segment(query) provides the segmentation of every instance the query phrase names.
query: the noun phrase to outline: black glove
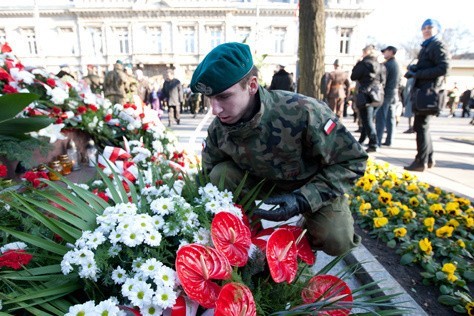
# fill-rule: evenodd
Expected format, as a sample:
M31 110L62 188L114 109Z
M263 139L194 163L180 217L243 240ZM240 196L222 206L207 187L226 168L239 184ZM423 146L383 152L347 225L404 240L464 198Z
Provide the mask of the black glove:
M417 70L417 65L415 64L411 64L413 65L409 65L407 68L408 71L416 72Z
M409 71L408 70L404 76L404 77L408 79L411 78L415 77L416 75L416 73L410 70Z
M263 202L266 204L280 205L279 209L269 210L257 209L253 211L253 215L267 220L274 221L284 221L296 215L301 214L311 209L310 208L309 204L304 196L299 192L297 191L292 193L268 198Z

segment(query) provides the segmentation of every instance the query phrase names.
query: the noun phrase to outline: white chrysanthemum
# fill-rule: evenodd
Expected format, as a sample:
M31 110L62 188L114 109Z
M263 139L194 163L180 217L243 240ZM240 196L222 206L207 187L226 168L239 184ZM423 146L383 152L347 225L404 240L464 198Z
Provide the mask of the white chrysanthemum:
M158 215L154 215L152 218L152 222L156 230L162 230L165 224L165 220L164 220L163 216Z
M134 305L139 307L144 306L150 305L152 304L152 300L154 293L153 288L152 290L151 285L143 281L136 281L136 282L133 286L133 287L127 296L127 297L131 302Z
M52 89L47 91L47 94L51 96L51 100L54 104L58 105L62 105L69 96L68 92L58 87L56 87Z
M117 268L113 270L112 275L112 279L115 283L116 284L123 284L127 279L127 271L119 266Z
M227 212L232 214L241 219L243 218L242 210L241 209L237 207L232 205L233 206L222 207L216 212L214 213L216 214L222 212Z
M163 232L165 236L172 237L170 236L175 236L179 233L180 229L180 227L178 224L171 221L167 221L164 226L163 228Z
M147 149L142 147L136 147L132 150L132 154L134 154L133 162L138 163L144 161L151 156L151 154L150 150Z
M143 263L144 263L145 259L141 258L142 257L138 257L134 259L132 263L132 269L134 272L138 272L141 271L140 268Z
M94 301L89 301L83 304L78 304L70 307L68 313L65 314L65 316L69 316L86 315L94 315L95 308L95 304Z
M153 305L147 305L140 308L140 311L141 315L145 316L149 316L162 315L163 311L162 308L157 305L151 304Z
M208 199L215 198L219 193L219 192L218 188L214 185L210 183L207 183L206 186L202 187L200 187L198 191L201 196Z
M70 262L66 260L62 260L61 263L61 272L65 275L67 275L73 271L73 267Z
M132 228L133 229L125 230L122 233L123 236L121 240L124 244L130 247L135 247L139 245L143 242L144 238L144 234L143 233Z
M87 184L75 183L73 184L76 186L82 188L85 190L89 190L89 186ZM70 187L68 186L68 188L72 188Z
M176 272L172 269L164 265L157 270L155 275L154 276L154 282L159 286L164 286L172 288L174 288L176 284Z
M149 231L153 228L152 217L146 214L141 214L135 217L135 222L134 226L139 227L137 228L141 231Z
M27 244L23 242L14 242L6 244L0 248L0 253L3 253L9 250L23 250L27 248Z
M100 232L96 231L93 232L89 231L84 231L81 237L81 238L76 241L76 246L77 248L81 248L86 247L90 249L97 249L98 246L106 241L106 239L104 235Z
M140 267L141 272L142 271L144 276L149 277L154 277L157 272L163 265L161 262L154 258L149 258L151 259L147 259Z
M161 246L160 245L162 241L162 237L161 233L154 229L152 230L150 230L145 236L144 242L150 246L155 247Z
M97 180L93 181L91 185L94 187L98 187L103 185L105 183L101 180Z
M96 306L95 310L96 314L94 315L107 315L112 316L110 315L119 316L124 316L126 315L125 311L121 311L118 306L118 302L116 298L111 298L109 299L101 302Z
M185 184L186 183L182 180L176 180L173 184L173 189L176 193L177 194L181 195L182 193L183 188Z
M173 306L176 302L177 294L173 290L173 289L169 287L164 286L162 287L158 287L154 294L153 300L153 304L154 303L165 309L165 308L169 308Z
M205 202L205 207L206 211L214 214L218 213L220 211L221 207L220 202L219 204L216 200L212 200L206 203Z
M95 262L96 261L92 261L87 264L83 264L79 270L79 273L78 273L81 278L89 279L95 281L97 281L97 277L99 272L100 272Z
M210 230L200 227L197 231L194 231L193 236L193 242L198 243L204 245L209 245L210 241Z
M112 245L108 250L108 255L113 258L114 257L115 257L119 254L122 249L122 247L120 245L116 244L117 245Z
M168 215L169 213L174 211L174 203L171 198L160 197L152 202L150 205L150 209L156 214L164 216L164 215Z
M131 215L133 215L137 213L137 206L133 203L122 203L115 206L118 207L118 211L119 213L123 213Z
M152 142L152 147L154 151L158 153L162 153L163 151L163 146L161 141L156 140Z
M112 230L108 237L110 241L113 245L123 242L122 240L123 236L123 230Z

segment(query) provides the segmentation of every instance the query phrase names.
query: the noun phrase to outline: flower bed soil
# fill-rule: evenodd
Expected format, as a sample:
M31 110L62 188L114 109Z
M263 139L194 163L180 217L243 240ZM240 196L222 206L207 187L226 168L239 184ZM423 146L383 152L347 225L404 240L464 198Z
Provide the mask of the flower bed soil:
M400 255L396 253L394 249L387 247L385 243L370 236L368 232L355 225L355 230L362 238L362 243L389 273L420 306L425 310L428 315L438 316L455 315L461 315L454 312L451 307L438 303L437 299L440 293L437 287L424 285L420 273L423 270L417 266L405 266L400 264Z

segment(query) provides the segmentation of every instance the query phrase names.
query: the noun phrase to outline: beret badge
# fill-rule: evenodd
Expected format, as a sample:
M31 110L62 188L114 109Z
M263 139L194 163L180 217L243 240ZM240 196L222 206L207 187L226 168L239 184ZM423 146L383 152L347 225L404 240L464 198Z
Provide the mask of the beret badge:
M213 89L209 86L207 86L203 83L202 82L198 82L195 87L197 91L205 95L211 95L213 93Z

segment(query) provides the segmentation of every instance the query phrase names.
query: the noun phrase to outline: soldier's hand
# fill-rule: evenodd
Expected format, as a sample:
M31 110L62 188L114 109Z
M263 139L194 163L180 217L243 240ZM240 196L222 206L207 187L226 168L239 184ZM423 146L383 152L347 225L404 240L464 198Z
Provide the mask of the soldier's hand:
M295 192L296 193L287 194L268 198L263 202L266 204L278 205L280 207L272 210L257 209L253 211L253 215L271 221L283 221L287 220L292 217L305 212L310 209L309 204L301 193Z

